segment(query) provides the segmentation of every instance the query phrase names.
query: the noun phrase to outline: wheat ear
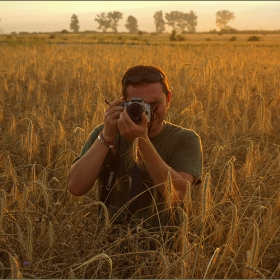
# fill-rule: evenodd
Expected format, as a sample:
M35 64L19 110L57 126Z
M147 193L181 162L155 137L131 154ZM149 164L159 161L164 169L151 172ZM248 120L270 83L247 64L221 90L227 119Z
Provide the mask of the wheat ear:
M211 177L209 172L207 173L206 173L203 186L203 193L202 210L202 221L205 221L206 217L206 214L208 210L209 204L209 199L210 183Z
M93 262L93 261L101 259L107 259L109 263L110 267L110 270L108 279L111 279L112 271L112 262L111 258L106 254L102 253L100 254L99 254L91 258L77 267L78 268L73 269L73 271L74 271L84 266L86 266Z
M31 262L33 261L33 239L32 228L32 224L31 220L27 217L26 216L27 222L27 241L26 256L28 261Z
M216 248L216 249L211 258L207 266L206 270L204 274L203 279L205 279L208 272L212 264L213 263L214 263L217 257L219 252L220 252L220 248Z
M9 257L11 268L11 279L23 279L22 275L20 271L19 265L16 259L10 254L9 253Z

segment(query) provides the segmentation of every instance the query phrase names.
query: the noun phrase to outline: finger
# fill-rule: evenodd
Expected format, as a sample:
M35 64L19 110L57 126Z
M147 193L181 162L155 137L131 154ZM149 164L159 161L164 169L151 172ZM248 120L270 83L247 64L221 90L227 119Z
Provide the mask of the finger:
M123 110L124 109L123 106L119 106L115 105L117 106L110 107L109 106L105 112L106 113L104 114L109 116L116 113L116 111L119 115Z
M118 126L120 130L124 131L128 131L129 129L129 123L130 119L125 109L122 113L121 111L118 121Z
M108 106L106 111L107 111L121 104L122 103L124 102L120 99L116 99L118 100L115 100L108 105L110 106Z
M105 122L109 122L114 120L118 120L120 116L121 112L119 111L114 111L116 112L111 112L105 113L105 114L104 118Z
M135 124L131 119L131 118L128 114L126 109L126 107L120 115L122 118L122 122L124 122L126 126L131 127L135 125Z
M142 114L142 124L146 126L147 126L148 121L148 117L146 113L144 111Z

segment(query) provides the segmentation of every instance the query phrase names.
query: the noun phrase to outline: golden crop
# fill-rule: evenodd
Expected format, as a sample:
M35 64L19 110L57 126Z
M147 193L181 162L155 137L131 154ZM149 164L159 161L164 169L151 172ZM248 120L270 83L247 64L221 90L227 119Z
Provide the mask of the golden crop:
M155 46L139 45L93 45L73 44L66 45L39 43L6 44L0 46L0 240L0 278L204 278L266 278L275 279L280 277L279 255L280 249L280 150L280 49L277 44L273 46L254 44L232 45L226 42L222 44L191 44L174 46L162 45ZM149 235L140 227L136 233L114 229L119 234L112 237L109 233L113 230L104 208L105 221L97 215L97 205L103 205L97 201L94 189L82 197L74 197L67 192L67 175L72 161L79 152L91 129L103 121L102 114L106 107L105 98L109 101L121 96L120 80L128 67L142 63L160 66L166 72L173 94L168 120L176 124L193 129L201 136L204 152L204 172L202 186L189 188L185 199L184 226L180 229L183 246L180 254L171 253L157 236ZM160 244L157 251L150 250L146 241L153 238Z

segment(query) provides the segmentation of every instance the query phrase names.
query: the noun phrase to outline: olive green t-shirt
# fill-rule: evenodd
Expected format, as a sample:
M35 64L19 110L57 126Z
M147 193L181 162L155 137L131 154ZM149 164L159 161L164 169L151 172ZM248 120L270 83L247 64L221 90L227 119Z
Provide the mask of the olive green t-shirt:
M178 172L187 172L195 177L195 181L194 185L201 183L202 165L202 151L201 140L197 133L192 130L183 128L167 122L164 122L163 130L155 137L150 139L155 149L163 160L174 170ZM163 227L173 227L182 223L181 213L180 207L170 209L169 205L157 190L150 178L143 165L139 164L143 167L142 179L144 190L140 197L137 210L130 219L134 223L142 222L143 227L152 229L156 231ZM118 222L124 221L127 216L127 207L130 195L131 185L131 180L134 163L132 155L132 144L119 135L115 138L115 146L120 156L120 163L116 179L111 192L110 203L108 210L111 219ZM104 125L102 124L95 128L89 136L80 154L74 161L76 161L85 154L97 138L100 131L102 131ZM110 149L105 159L98 180L98 192L100 198L105 171L114 155Z

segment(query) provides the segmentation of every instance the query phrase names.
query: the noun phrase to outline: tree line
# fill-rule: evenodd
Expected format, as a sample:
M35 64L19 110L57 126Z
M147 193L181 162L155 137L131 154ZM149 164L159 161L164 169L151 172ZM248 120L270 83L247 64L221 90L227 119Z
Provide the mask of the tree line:
M161 10L155 12L153 18L154 18L155 30L156 33L160 34L166 31L166 26L170 26L173 32L180 33L186 32L191 33L195 33L197 25L197 19L198 17L195 12L191 10L188 14L181 11L172 11L163 15L163 12ZM113 32L118 32L117 27L118 29L119 22L123 17L123 13L116 11L112 12L107 13L103 12L97 15L94 20L99 23L98 29L105 33L107 30L111 30ZM216 26L221 29L229 29L228 22L235 19L234 13L227 10L221 10L216 13ZM126 20L125 27L129 33L136 33L140 31L138 28L138 21L133 15L129 15ZM78 33L80 28L78 17L75 13L71 16L70 28L74 33Z

